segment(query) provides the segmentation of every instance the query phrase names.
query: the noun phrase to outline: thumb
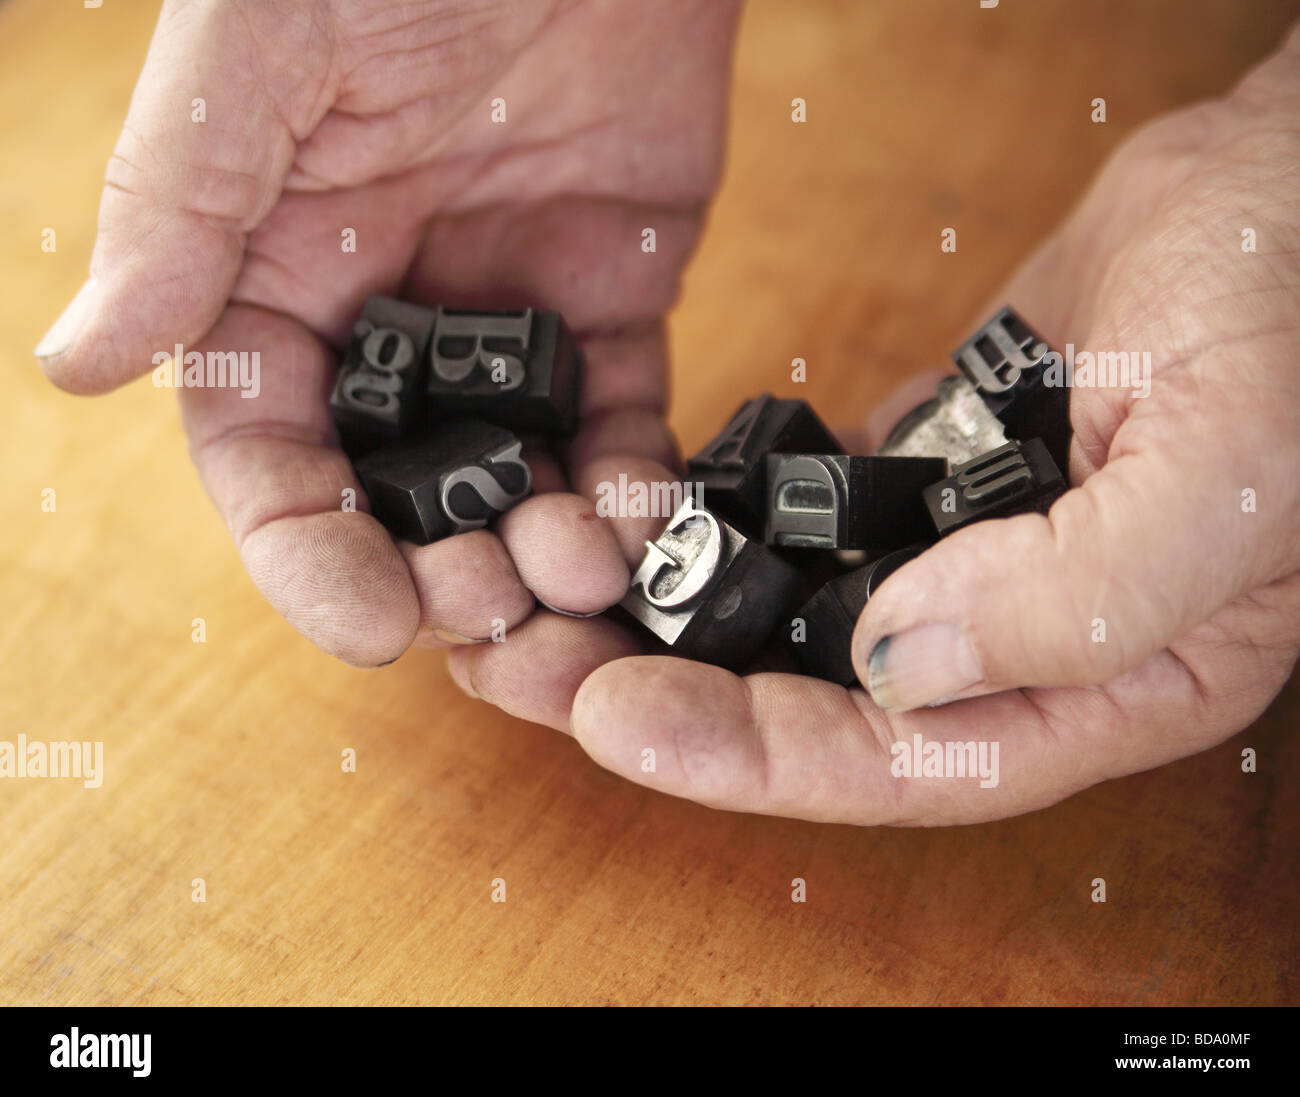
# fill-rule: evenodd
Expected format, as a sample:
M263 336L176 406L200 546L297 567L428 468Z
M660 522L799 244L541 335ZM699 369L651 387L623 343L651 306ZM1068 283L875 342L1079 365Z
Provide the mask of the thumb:
M1100 684L1131 670L1238 595L1287 574L1295 566L1276 546L1295 543L1267 515L1243 512L1240 476L1226 470L1219 451L1183 449L1133 452L1117 458L1056 502L1048 515L1031 514L974 524L945 539L893 574L872 598L855 628L852 649L854 667L879 707L897 711L1011 688Z
M162 12L121 133L107 169L89 278L34 351L47 375L60 387L82 394L106 392L150 368L153 354L200 341L223 311L241 265L246 235L268 212L277 198L294 153L294 138L274 107L274 89L261 85L254 28L238 14L240 6L205 0L168 0Z

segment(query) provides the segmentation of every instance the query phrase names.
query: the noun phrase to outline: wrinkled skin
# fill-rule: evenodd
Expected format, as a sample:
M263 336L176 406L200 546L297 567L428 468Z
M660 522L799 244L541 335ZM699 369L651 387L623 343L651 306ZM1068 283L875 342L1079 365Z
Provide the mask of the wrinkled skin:
M1071 489L1050 511L963 529L893 575L858 621L852 653L863 682L876 641L919 625L950 623L967 639L980 681L940 707L878 706L867 692L786 674L738 675L671 657L637 655L643 640L605 619L573 620L533 604L586 613L615 603L658 520L596 518L590 500L600 480L673 478L675 447L663 424L663 322L717 178L734 10L724 4L604 5L467 9L462 3L386 7L344 3L284 6L296 21L259 24L261 5L168 3L109 174L90 285L40 348L51 379L74 392L102 392L149 368L150 355L175 343L262 351L263 396L242 402L232 391L185 390L182 397L194 458L260 590L297 629L322 648L361 666L389 661L408 646L487 637L494 617L510 626L506 644L457 644L448 664L461 686L514 714L572 732L596 761L630 779L716 807L853 823L938 824L987 820L1041 807L1104 779L1152 767L1215 745L1253 721L1287 680L1300 643L1300 34L1226 96L1164 117L1133 136L1103 170L1082 205L1001 293L1057 346L1152 352L1151 395L1084 387L1072 391ZM336 347L367 292L397 290L415 300L558 307L582 333L590 364L581 434L562 454L532 456L539 494L486 530L421 548L394 544L369 515L339 510L341 490L357 485L330 429L324 400ZM994 740L1000 747L999 784L891 777L892 744L924 739ZM874 439L925 392L914 387L874 417ZM668 61L638 44L649 28L678 28ZM208 91L208 123L194 126L184 109L199 86ZM507 125L487 120L494 96L507 99ZM342 228L357 229L358 253L339 254ZM656 227L658 253L639 250L641 227ZM1255 229L1258 251L1242 251L1242 229ZM182 75L174 59L184 53L200 75ZM641 771L644 748L655 749L655 772Z

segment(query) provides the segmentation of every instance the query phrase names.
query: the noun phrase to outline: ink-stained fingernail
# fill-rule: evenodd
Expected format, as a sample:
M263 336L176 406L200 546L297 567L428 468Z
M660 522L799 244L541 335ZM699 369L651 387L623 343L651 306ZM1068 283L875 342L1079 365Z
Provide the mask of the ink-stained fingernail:
M942 701L981 682L983 672L968 640L958 626L947 624L928 624L910 628L879 640L871 652L868 669L868 689L874 702L882 708L893 711L905 711Z

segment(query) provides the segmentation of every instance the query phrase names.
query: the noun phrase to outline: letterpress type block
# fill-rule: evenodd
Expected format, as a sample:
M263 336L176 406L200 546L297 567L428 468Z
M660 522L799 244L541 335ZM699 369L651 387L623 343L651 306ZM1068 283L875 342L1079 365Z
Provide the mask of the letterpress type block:
M1024 441L1034 438L1042 439L1059 470L1068 469L1071 428L1069 416L1069 390L1058 370L1049 375L1049 354L1059 360L1059 355L1008 306L996 314L952 354L954 361L1003 425L1008 439Z
M688 499L654 542L647 542L647 552L621 605L643 625L685 657L736 669L748 663L764 642L797 592L801 576L796 568L763 545L750 540L726 522Z
M842 448L805 401L792 399L780 400L766 394L745 402L724 429L702 450L688 461L688 478L702 485L703 503L749 537L761 537L766 517L765 462L769 453L794 453L813 454L836 453Z
M427 365L425 356L434 319L433 311L389 298L374 296L369 298L353 328L351 340L342 360L330 401L332 415L345 449L353 456L405 436L421 422L424 410L424 375Z
M434 426L427 436L378 449L356 462L355 468L370 500L372 513L397 537L424 544L483 526L527 497L531 489L531 472L521 456L521 441L504 429L477 420L467 419Z
M953 469L952 476L925 489L923 497L936 531L942 537L976 521L1006 517L1032 511L1046 513L1067 486L1043 442L1035 439L1023 443L1012 442Z
M840 455L768 454L766 473L768 500L765 540L768 545L791 548L891 550L933 535L921 497L922 489L948 475L948 462L943 458L897 457L857 457Z
M874 592L893 572L920 554L927 546L920 543L891 553L867 566L845 574L825 584L795 615L788 647L805 673L848 687L858 682L851 660L851 639L858 619Z
M582 357L573 334L558 313L531 309L511 311L469 311L438 308L430 346L427 388L431 416L439 419L474 416L521 433L561 436L572 434L576 426Z

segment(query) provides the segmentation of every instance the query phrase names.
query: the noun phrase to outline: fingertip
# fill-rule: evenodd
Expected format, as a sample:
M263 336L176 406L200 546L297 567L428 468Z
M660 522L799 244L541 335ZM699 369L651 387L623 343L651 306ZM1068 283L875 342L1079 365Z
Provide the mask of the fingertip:
M374 667L393 661L411 646L419 626L419 603L409 571L385 529L367 513L342 511L277 519L249 534L240 546L245 566L262 595L296 630L322 650L355 667Z
M533 497L506 513L498 523L498 531L525 587L544 603L566 613L581 615L599 612L619 602L626 595L631 574L615 534L590 501L572 493L558 492Z

